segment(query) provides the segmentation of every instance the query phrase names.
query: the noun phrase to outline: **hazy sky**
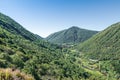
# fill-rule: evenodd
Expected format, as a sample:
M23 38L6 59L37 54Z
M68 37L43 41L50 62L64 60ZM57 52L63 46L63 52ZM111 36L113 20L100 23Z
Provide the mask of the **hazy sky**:
M15 20L19 23L24 27L30 31L34 33L38 34L43 37L45 37L54 32L55 32L68 28L72 26L77 26L82 28L94 30L98 30L99 31L104 29L110 25L112 24L120 21L120 0L0 0L0 12L9 16Z

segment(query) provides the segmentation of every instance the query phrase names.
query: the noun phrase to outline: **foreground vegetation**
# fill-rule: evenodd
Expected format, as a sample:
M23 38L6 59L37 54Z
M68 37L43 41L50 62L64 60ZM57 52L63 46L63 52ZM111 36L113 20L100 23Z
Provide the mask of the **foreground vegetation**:
M27 75L23 73L18 70L10 69L11 68L3 69L1 67L0 72L0 80L34 80L34 78L29 75Z

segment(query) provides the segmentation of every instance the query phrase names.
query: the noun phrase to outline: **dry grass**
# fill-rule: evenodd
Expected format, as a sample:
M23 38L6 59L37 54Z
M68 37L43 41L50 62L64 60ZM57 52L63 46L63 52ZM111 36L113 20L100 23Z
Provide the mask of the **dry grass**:
M2 69L1 67L0 72L0 80L34 80L34 78L29 75L25 75L27 74L21 72L18 70L14 70L9 68L5 69Z

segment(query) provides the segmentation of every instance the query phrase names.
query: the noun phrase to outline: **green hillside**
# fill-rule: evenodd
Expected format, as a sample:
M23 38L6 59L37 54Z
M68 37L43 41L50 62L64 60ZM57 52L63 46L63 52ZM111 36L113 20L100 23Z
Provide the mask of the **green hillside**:
M79 52L80 50L80 55L83 57L88 59L88 61L92 61L97 65L99 65L99 68L100 72L101 72L107 75L112 78L114 77L118 79L116 80L119 80L120 78L120 23L115 23L117 24L114 24L110 26L106 29L100 32L88 40L78 46ZM109 79L112 80L114 79Z
M111 25L111 26L104 30L105 31L100 32L88 40L82 44L79 45L79 47L80 51L84 52L88 54L90 58L103 60L103 59L107 60L106 59L110 60L108 59L120 59L120 39L119 41L120 37L120 23L118 23Z
M30 32L24 28L18 23L12 19L8 16L4 15L5 14L0 13L0 23L1 27L14 34L20 35L27 39L28 39L32 41L38 40L42 38L40 36L39 39L36 35Z
M2 14L1 13L0 20L0 68L6 68L19 69L19 70L28 74L31 74L35 79L36 80L50 80L48 79L55 80L90 80L102 80L106 79L106 76L105 76L97 70L92 71L92 70L86 67L84 67L88 65L82 63L88 63L85 61L83 62L79 56L78 52L75 50L63 48L61 47L42 40L37 38L40 36L34 37L37 36L28 31L21 26L18 26L19 24L15 22L10 18ZM11 74L10 72L9 74Z
M93 31L84 29L82 29L74 26L68 29L57 32L52 34L45 39L52 43L61 44L66 43L67 44L71 44L75 43L82 42L93 36L93 35L97 33L97 31Z

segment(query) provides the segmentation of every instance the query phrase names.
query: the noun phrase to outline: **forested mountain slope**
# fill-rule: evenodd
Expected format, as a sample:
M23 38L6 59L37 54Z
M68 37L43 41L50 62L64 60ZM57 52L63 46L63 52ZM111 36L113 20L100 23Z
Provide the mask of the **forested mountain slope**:
M46 40L48 40L50 42L58 44L64 44L62 43L70 44L79 43L84 41L88 39L98 32L99 31L94 31L90 30L82 29L75 26L72 27L68 29L63 30L52 34L47 37Z
M90 61L94 62L94 65L97 64L99 65L99 71L103 73L108 76L109 76L108 80L115 80L110 78L116 78L118 80L120 79L120 22L119 22L117 23L116 23L110 26L106 29L100 32L88 40L78 46L79 52L80 50L80 54L83 58L87 58L89 62Z
M0 23L1 27L14 34L20 35L27 39L31 40L32 41L38 40L42 38L39 37L39 38L34 34L30 32L24 28L18 23L12 19L8 16L4 15L5 14L0 13Z
M79 48L79 50L87 54L84 55L88 54L89 57L95 59L120 59L120 23L115 23L117 24L114 24L109 27L103 31L100 32L88 40L86 41L82 44L80 44L78 48Z

